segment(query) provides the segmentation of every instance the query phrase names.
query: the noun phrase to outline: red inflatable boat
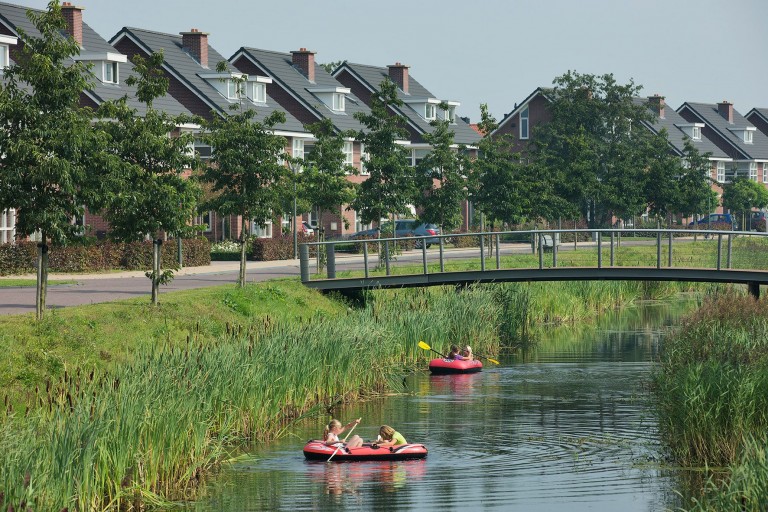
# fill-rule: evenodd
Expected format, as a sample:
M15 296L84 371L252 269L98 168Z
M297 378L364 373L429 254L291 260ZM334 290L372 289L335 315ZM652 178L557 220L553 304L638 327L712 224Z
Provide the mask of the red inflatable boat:
M480 372L483 366L481 361L477 360L455 360L441 358L431 360L429 364L430 371L434 374L459 374Z
M374 444L365 444L358 448L349 449L344 447L340 448L336 452L336 447L329 446L319 440L311 440L303 447L303 452L307 460L321 460L326 461L333 455L332 461L384 461L417 459L426 458L428 450L423 444L408 444L391 447L379 447Z

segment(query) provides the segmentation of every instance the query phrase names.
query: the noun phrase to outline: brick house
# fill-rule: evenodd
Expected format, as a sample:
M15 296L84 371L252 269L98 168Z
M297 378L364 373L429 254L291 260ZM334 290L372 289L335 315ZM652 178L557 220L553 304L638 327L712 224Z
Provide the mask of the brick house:
M760 131L768 137L768 108L754 108L745 115L746 119Z
M83 61L90 64L93 77L90 89L82 91L79 104L95 109L105 101L114 100L127 96L128 105L140 113L144 112L145 106L135 99L136 87L125 84L127 78L136 74L131 62L83 21L83 8L64 2L62 6L62 12L67 24L66 34L79 44L82 52L71 61ZM40 33L30 21L26 14L28 10L39 13L43 11L10 4L0 3L0 69L15 62L22 48L18 32L19 28L32 37L41 37ZM108 223L98 214L86 211L83 217L72 221L83 225L85 233L103 237L109 229ZM0 213L0 243L12 242L15 238L15 211L11 210ZM190 112L171 96L165 96L155 100L154 107L175 115Z
M725 101L715 104L686 102L677 109L680 116L690 123L702 124L701 131L702 135L708 138L723 152L732 159L728 162L718 163L714 179L719 183L728 183L736 176L745 177L757 182L768 184L768 135L759 130L743 116L735 110L730 102Z
M208 43L208 34L195 29L175 35L136 28L124 27L110 41L119 51L131 57L137 54L146 57L162 49L164 57L163 70L170 82L169 93L192 113L205 119L228 112L231 106L240 101L234 78L241 78L244 74L234 67ZM267 88L273 79L263 75L248 74L246 84L246 105L256 111L256 119L263 119L277 110L284 111L268 93ZM207 212L197 218L195 223L206 226L205 235L212 241L239 237L243 224L242 220L234 216L217 216L215 212ZM285 137L288 151L295 145L294 140L305 140L311 137L300 121L288 112L284 112L287 120L276 127L275 133ZM271 219L267 219L265 228L252 223L251 234L260 237L279 236L290 223L290 216L278 216L281 226L273 227ZM195 148L202 159L210 158L211 148L197 141ZM199 131L199 126L190 125L184 129L194 132ZM225 68L223 72L216 71L218 63L224 63Z
M515 105L512 111L505 115L492 135L508 135L512 142L512 151L525 154L536 127L551 120L551 115L548 108L551 99L547 96L551 89L538 87L521 102Z
M358 131L364 128L354 117L357 112L370 112L367 106L316 62L315 52L303 48L289 53L272 51L247 47L242 47L229 58L235 68L245 73L270 77L271 81L267 86L267 93L287 112L306 125L330 118L337 132ZM344 219L339 218L339 212L328 212L323 214L323 228L328 236L343 236L364 229L354 210L346 210L345 205L340 205ZM345 141L344 150L347 164L356 168L360 175L348 175L349 182L360 183L366 179L363 163L364 147L351 136ZM310 153L314 139L304 139L294 138L291 155L300 156ZM318 222L312 211L308 219L314 226Z
M456 101L440 100L410 75L409 66L397 62L386 67L381 67L344 62L333 72L333 76L366 104L370 105L372 94L378 91L381 83L388 77L398 86L398 96L404 103L402 107L395 109L396 113L403 115L407 121L406 128L409 134L408 148L410 152L411 165L415 166L430 151L431 146L424 141L423 134L430 133L435 129L429 123L434 120L442 119L450 120L456 145L465 145L471 159L477 156L477 144L483 136L471 127L467 119L457 116L455 110L461 104ZM460 229L467 230L471 223L471 205L465 202L462 208L463 223ZM443 111L440 107L440 103L446 103L448 108Z

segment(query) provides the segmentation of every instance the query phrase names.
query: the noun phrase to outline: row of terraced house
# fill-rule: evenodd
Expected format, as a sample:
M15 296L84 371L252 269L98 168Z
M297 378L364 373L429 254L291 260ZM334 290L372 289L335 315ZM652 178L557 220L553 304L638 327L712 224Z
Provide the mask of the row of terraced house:
M225 114L232 104L241 101L236 79L246 78L247 105L262 119L277 109L283 111L286 119L275 131L286 138L286 153L299 158L310 151L314 140L306 125L329 118L338 131L361 130L362 126L354 116L359 112L369 112L371 97L387 77L396 83L403 106L395 109L407 119L408 140L403 142L414 165L430 151L423 137L434 129L429 123L436 119L450 120L456 144L466 146L471 156L475 154L480 135L466 119L455 115L460 102L437 98L409 74L409 66L399 63L381 66L343 62L330 74L316 60L316 53L303 47L287 53L243 46L227 60L208 43L208 33L197 29L177 33L164 33L125 26L107 42L82 20L84 8L64 2L62 8L67 24L67 33L82 47L78 59L90 62L95 76L93 87L82 93L81 104L95 107L106 101L128 96L130 105L140 110L144 107L135 99L135 89L124 82L135 73L131 60L134 55L148 56L162 49L164 55L163 70L170 83L167 96L156 100L153 106L174 115L184 113L209 118ZM693 141L700 151L710 153L712 178L717 188L738 174L768 184L768 109L753 108L744 118L727 101L717 104L685 103L676 110L665 105L663 97L657 95L641 100L656 113L656 121L646 127L657 132L664 128L669 132L670 150L682 156L684 136ZM538 88L503 118L496 133L511 133L519 150L523 149L535 135L537 125L548 121L547 88ZM19 49L19 29L34 37L40 35L26 15L27 8L0 2L0 69L12 63ZM223 218L210 211L195 220L207 228L206 236L213 241L239 236L242 223L236 218ZM324 215L326 234L341 236L364 229L354 210L344 210L345 219ZM367 178L364 167L365 147L351 137L344 145L345 161L359 170L359 175L349 175L350 181L361 182ZM252 226L254 236L270 237L286 231L292 223L292 214L275 216L280 225ZM2 212L0 220L0 243L14 241L14 211ZM88 213L81 221L97 235L103 234L110 228L97 214ZM210 157L211 149L196 142L196 150L203 159ZM464 229L469 227L470 205L464 205ZM195 132L200 126L184 125L177 130ZM301 218L313 224L317 221L305 214ZM223 71L216 66L224 62Z

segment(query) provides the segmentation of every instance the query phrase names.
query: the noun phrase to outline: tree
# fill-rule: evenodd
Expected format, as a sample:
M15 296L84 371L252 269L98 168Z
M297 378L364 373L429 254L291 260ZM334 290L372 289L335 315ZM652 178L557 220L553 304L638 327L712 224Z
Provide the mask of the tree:
M343 220L342 205L348 204L353 200L355 193L355 185L347 179L348 175L357 173L354 167L345 164L345 156L343 149L346 138L352 137L355 133L336 132L331 120L327 118L306 127L314 136L317 140L303 162L303 172L298 176L299 186L299 197L311 204L317 215L321 237L323 232L323 212L337 210Z
M710 212L711 206L717 205L717 194L711 187L710 169L711 165L709 159L710 153L701 154L691 141L685 139L682 161L682 172L677 180L678 199L675 203L675 211L686 217L693 216L703 211Z
M202 181L211 186L212 194L203 204L202 208L216 211L223 215L239 215L243 223L239 241L241 245L239 285L244 287L246 280L246 261L248 234L252 221L264 227L275 211L281 208L280 200L285 197L291 178L287 167L279 160L285 155L285 138L275 134L275 126L285 122L285 114L279 110L274 112L261 121L255 120L256 110L245 108L242 97L232 110L207 122L202 138L212 149L212 157L202 176Z
M49 244L67 244L82 235L81 228L74 220L81 217L100 190L99 184L92 178L94 170L100 168L104 144L103 134L91 127L92 110L79 105L81 93L90 87L90 72L83 63L72 61L81 49L73 39L62 35L66 27L58 1L52 1L44 13L28 12L28 16L42 37L33 37L19 29L21 50L15 64L5 69L0 91L0 151L2 157L2 171L0 175L0 211L10 208L17 209L16 231L23 237L39 233L36 314L38 320L43 318L46 305Z
M425 222L439 225L442 233L457 228L461 222L461 202L467 198L467 182L465 174L469 169L468 160L464 154L464 147L454 148L454 133L450 128L450 122L446 120L434 120L429 124L434 128L433 132L424 135L425 142L431 145L431 150L419 163L416 169L416 182L419 192L416 198L416 204L422 208L421 219ZM447 105L441 105L441 108L447 109Z
M597 76L569 72L555 79L550 104L551 121L538 127L532 148L532 153L543 179L554 184L554 193L567 201L588 219L590 228L606 225L614 215L624 218L642 213L646 209L645 188L646 170L659 145L646 142L659 136L641 126L641 121L651 122L652 114L646 106L634 101L641 88L631 81L625 85L618 84L612 74Z
M409 164L407 152L398 141L407 140L408 134L404 127L405 123L404 116L393 113L392 108L402 106L402 102L397 95L397 86L387 78L381 83L380 90L372 94L370 113L361 112L355 113L355 117L365 127L357 135L357 140L365 145L368 156L363 165L370 176L359 186L357 195L351 205L358 213L363 223L378 222L386 215L406 214L412 200L414 187L413 170Z
M340 60L336 61L334 61L327 63L323 63L319 64L324 70L330 74L333 73L334 70L341 65L344 61Z
M168 81L159 71L163 61L163 53L156 53L146 59L138 55L133 58L137 75L129 77L126 83L137 87L137 99L146 105L146 113L142 116L123 99L104 103L98 112L101 119L96 126L108 135L108 150L113 157L111 165L105 168L109 186L99 205L103 208L105 218L110 224L110 238L121 241L136 241L151 235L153 242L153 270L146 275L152 280L151 303L158 304L159 286L168 282L173 276L172 270L161 271L161 248L163 235L169 233L179 236L190 230L189 222L195 213L199 196L199 187L191 180L184 177L185 171L196 167L196 159L189 149L193 141L190 134L173 134L178 126L191 120L183 116L173 117L152 107L152 100L167 93Z
M744 226L743 218L754 208L761 209L768 206L768 190L763 185L744 177L735 177L732 181L724 186L722 198L723 206L733 212L741 214L742 218L742 226Z

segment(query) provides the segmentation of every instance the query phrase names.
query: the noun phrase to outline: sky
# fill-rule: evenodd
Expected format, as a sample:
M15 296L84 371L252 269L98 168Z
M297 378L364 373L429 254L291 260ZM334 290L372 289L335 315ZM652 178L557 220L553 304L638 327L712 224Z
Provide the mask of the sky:
M304 47L316 52L316 62L325 63L343 60L382 67L399 62L410 66L409 74L441 100L460 101L457 113L478 122L480 104L484 102L499 120L538 87L551 85L554 78L570 70L599 75L610 73L623 85L631 80L643 87L641 95L661 94L674 109L686 101L712 103L728 100L744 115L753 107L768 107L768 0L389 0L375 3L367 0L234 0L215 2L208 0L69 0L84 9L84 21L107 40L125 25L175 34L193 28L209 33L209 44L227 58L243 46L286 52ZM4 0L10 3L44 9L48 0Z

